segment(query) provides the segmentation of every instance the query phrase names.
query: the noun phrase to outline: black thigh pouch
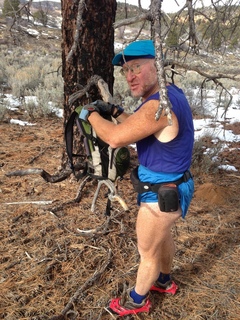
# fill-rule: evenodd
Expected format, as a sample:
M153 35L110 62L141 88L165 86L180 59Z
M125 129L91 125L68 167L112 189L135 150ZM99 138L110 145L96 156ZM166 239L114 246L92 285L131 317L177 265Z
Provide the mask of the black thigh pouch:
M158 203L159 207L162 212L174 212L178 210L179 206L179 195L177 186L174 184L162 184L158 190Z

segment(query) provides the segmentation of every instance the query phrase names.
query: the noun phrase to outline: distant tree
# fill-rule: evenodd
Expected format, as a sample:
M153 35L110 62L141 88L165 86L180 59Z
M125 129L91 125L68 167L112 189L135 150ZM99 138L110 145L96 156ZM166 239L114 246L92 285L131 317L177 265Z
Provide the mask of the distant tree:
M50 2L49 1L45 1L43 2L39 2L37 8L38 6L38 10L33 14L34 18L35 18L46 27L49 20L49 15L52 9L52 6Z
M34 19L35 19L41 23L45 26L47 25L48 20L48 16L46 12L41 8L39 10L33 13L33 15Z
M177 47L179 44L179 34L176 29L177 28L172 28L172 30L170 30L167 37L166 36L166 40L165 42L166 46L171 47L169 48L173 47Z
M4 16L9 16L14 17L18 11L19 10L20 0L4 0L3 7L2 11Z

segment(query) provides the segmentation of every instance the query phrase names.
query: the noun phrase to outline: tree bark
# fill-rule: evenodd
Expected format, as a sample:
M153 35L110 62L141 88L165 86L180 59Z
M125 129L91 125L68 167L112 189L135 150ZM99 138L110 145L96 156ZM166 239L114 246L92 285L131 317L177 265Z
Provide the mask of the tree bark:
M85 104L101 98L98 88L93 85L86 94L86 95L76 100L72 103L69 102L69 97L87 85L89 79L95 75L100 76L108 85L110 93L112 94L114 81L112 60L114 55L114 32L113 23L114 25L117 6L116 0L103 0L99 1L91 0L61 0L62 10L62 57L63 69L62 73L64 81L64 126L74 108L81 104ZM66 154L64 154L62 162L66 164Z

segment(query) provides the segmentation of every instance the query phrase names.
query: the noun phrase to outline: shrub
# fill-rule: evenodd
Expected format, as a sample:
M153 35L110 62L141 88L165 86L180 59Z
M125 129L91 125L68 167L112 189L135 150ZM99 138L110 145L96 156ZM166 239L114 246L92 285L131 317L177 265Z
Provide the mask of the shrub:
M33 90L39 86L42 82L41 71L40 66L36 65L32 66L30 66L24 67L20 69L16 69L12 66L8 68L8 83L12 89L12 93L15 97L19 98L24 96L25 95L27 90Z
M16 12L17 13L19 8L20 2L19 0L4 0L3 7L2 11L4 16L9 16L13 17L16 16Z
M4 101L1 101L3 99L0 99L0 117L0 121L3 121L5 116L7 112L7 109L4 103L2 102Z
M208 95L206 90L196 89L189 88L183 92L185 93L192 111L193 116L195 117L199 117L206 116L208 109L209 101L208 103L207 95Z
M16 48L12 51L6 48L0 52L0 84L3 89L6 85L10 86L12 95L16 98L21 98L22 104L30 118L34 118L38 116L47 116L53 114L53 108L60 108L63 104L63 80L61 74L61 57L57 55L55 51L53 55L43 55L41 51L35 52L27 52L20 48Z
M196 176L209 173L213 174L218 172L218 168L221 163L221 161L219 157L218 158L219 153L222 149L223 142L218 139L216 139L212 136L210 135L206 135L195 141L192 159L192 168Z

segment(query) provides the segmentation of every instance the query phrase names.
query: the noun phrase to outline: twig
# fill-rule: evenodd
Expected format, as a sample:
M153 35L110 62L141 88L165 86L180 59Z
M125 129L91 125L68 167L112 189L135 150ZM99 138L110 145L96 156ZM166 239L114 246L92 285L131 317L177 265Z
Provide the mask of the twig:
M134 23L146 20L151 20L151 15L148 13L143 13L139 15L138 16L127 19L126 19L119 21L118 21L114 23L114 27L115 29L120 27L123 26L129 25Z
M28 254L29 253L25 251L26 256L31 260L32 260L32 257Z
M108 308L104 307L104 310L109 313L112 318L113 319L117 319L110 311Z
M234 177L240 179L240 176L239 176L232 174L228 174L228 176Z
M87 230L84 230L77 228L77 232L82 236L92 237L93 236L101 234L105 234L107 232L110 220L112 219L110 218L112 217L108 216L106 221L100 226L96 228Z
M47 201L41 200L43 201L39 200L41 201L29 201L13 202L4 203L2 204L9 205L14 205L29 204L44 205L50 204L53 203L53 200L45 200Z
M80 297L87 288L93 285L93 284L104 272L108 266L110 262L112 253L109 249L107 259L98 270L96 270L92 276L88 279L85 282L82 286L78 288L74 295L72 296L67 304L63 310L62 309L61 315L65 316L67 313L74 305L79 299Z
M29 164L31 164L37 159L44 154L47 150L51 148L51 147L52 146L48 147L43 150L37 155L32 158L29 162Z

